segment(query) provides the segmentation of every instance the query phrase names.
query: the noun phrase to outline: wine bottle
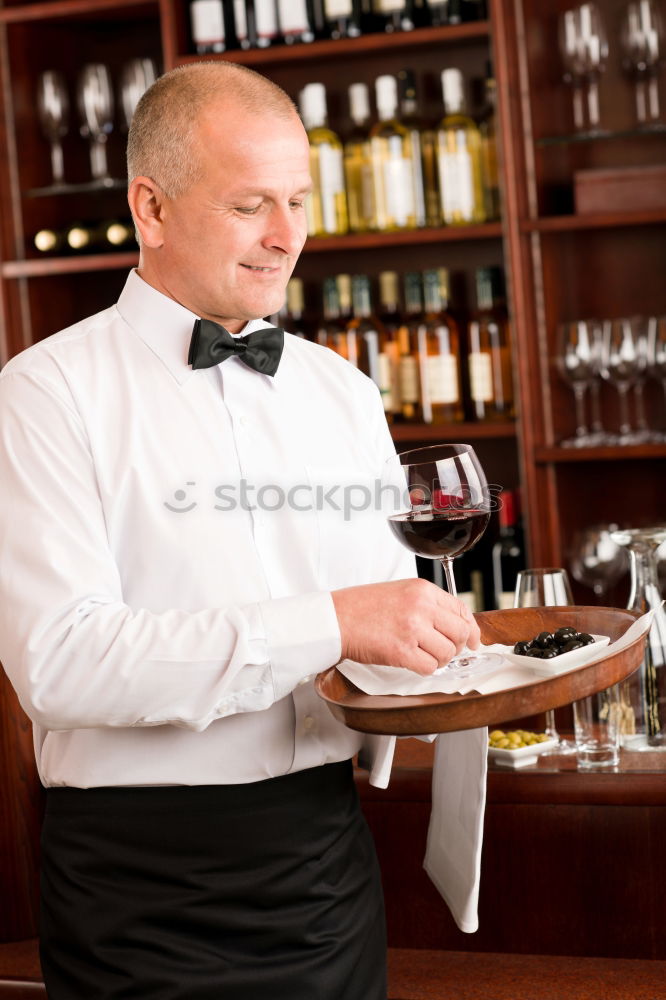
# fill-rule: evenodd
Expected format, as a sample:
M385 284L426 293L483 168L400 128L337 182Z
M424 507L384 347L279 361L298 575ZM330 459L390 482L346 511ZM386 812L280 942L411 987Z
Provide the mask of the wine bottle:
M278 24L278 18L276 0L253 0L254 18L254 26L256 34L256 46L261 49L275 45L281 41Z
M236 38L239 48L246 50L252 48L255 40L254 25L254 18L252 15L252 34L251 36L246 0L233 0L233 8Z
M399 333L398 391L402 421L411 423L422 422L421 396L419 378L417 331L422 320L423 310L422 283L420 272L407 272L404 277L404 293L405 309L404 320Z
M349 229L353 232L362 232L370 230L373 226L375 216L372 165L368 135L370 119L370 110L368 89L366 83L353 83L349 88L350 117L353 123L353 128L344 145L344 167L349 219Z
M391 418L400 418L402 411L399 390L399 364L402 318L399 308L399 283L398 274L394 271L382 271L379 275L379 303L378 317L385 336L380 343L379 363L380 367L380 383L385 411L391 414Z
M352 280L352 317L347 325L348 332L355 335L357 366L374 381L380 390L386 415L390 420L393 410L393 403L390 356L390 341L379 320L373 312L369 277L365 275L353 275Z
M303 339L308 339L304 315L304 294L303 281L298 277L292 277L287 284L285 304L278 314L278 324L287 332Z
M484 83L484 106L479 121L479 128L481 136L481 153L483 176L483 182L485 215L488 220L495 220L500 218L500 199L497 154L496 121L496 84L493 73L491 63L487 62Z
M309 19L306 0L278 0L279 29L285 44L309 43L313 41L315 37L314 31Z
M348 228L347 206L344 184L343 149L340 139L327 125L327 108L325 87L320 83L309 83L300 93L300 110L310 143L310 170L314 185L313 191L306 200L306 210L309 236L347 233Z
M370 148L373 172L373 185L377 228L383 231L416 228L416 214L413 184L413 162L411 142L407 128L398 121L396 115L398 101L396 77L388 75L378 77L375 83L377 108L379 120L370 130Z
M361 6L359 0L324 0L324 12L328 34L330 38L335 39L358 37L361 33Z
M463 78L459 68L448 68L441 73L445 115L438 128L438 158L442 215L445 224L457 225L482 222L485 218L481 158L481 135L478 127L465 112Z
M70 251L66 239L66 232L49 228L45 228L37 232L33 238L33 244L36 250L44 254L55 254Z
M450 0L427 0L427 5L430 23L433 26L442 26L450 24L449 16Z
M413 183L417 226L440 226L441 216L437 160L437 137L434 129L426 124L418 114L418 104L414 73L409 69L402 69L397 75L400 104L400 120L407 129L412 150Z
M448 311L449 299L449 277L447 269L440 268L423 271L424 313L422 321L417 327L417 338L423 420L427 423L442 423L461 422L464 418L461 393L460 339L457 323Z
M415 26L413 17L411 0L376 0L375 7L376 12L383 22L383 30L388 33L413 30Z
M525 568L525 559L522 534L519 530L516 500L516 495L508 490L502 490L499 496L499 536L492 549L492 561L495 607L500 610L513 607L515 588L518 573Z
M351 315L351 279L349 275L340 275L324 279L323 286L323 321L320 325L317 332L317 342L333 350L341 356L355 365L357 360L356 349L356 341L353 332L348 332L347 325Z
M479 268L476 273L476 287L477 307L476 312L468 327L468 365L471 401L476 420L508 420L514 416L512 366L510 343L510 329L506 303L503 272L499 267Z
M195 50L197 54L221 53L226 50L224 10L222 0L192 0L190 8L191 32Z

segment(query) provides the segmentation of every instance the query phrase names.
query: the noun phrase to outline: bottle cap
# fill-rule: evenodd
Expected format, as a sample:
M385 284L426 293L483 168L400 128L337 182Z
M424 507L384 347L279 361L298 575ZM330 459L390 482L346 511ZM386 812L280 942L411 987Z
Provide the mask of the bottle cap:
M42 252L48 252L52 250L56 247L58 239L55 231L47 229L38 231L34 238L34 244L37 249Z
M444 106L447 113L451 114L459 112L464 108L464 86L462 72L457 68L449 68L442 71L441 77Z
M390 75L384 75L377 78L375 82L376 100L377 108L380 119L385 120L394 116L397 106L397 82L395 77Z
M499 510L499 521L500 527L514 527L517 519L516 514L516 507L514 495L510 490L503 490L500 494L500 498L501 504Z
M300 93L299 98L300 111L306 130L323 126L327 117L327 110L326 93L324 83L314 82L306 85Z
M364 83L354 83L349 86L350 115L352 119L357 125L361 125L370 118L369 94L367 85Z
M82 227L74 226L68 231L67 238L68 245L73 249L80 249L86 246L90 243L90 235L89 231Z

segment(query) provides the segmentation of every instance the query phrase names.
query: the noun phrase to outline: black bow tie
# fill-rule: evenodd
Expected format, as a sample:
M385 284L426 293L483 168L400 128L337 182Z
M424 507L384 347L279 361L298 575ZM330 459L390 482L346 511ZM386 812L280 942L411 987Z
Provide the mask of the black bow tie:
M216 365L235 354L249 367L261 373L273 376L277 370L284 345L284 332L281 328L272 327L261 329L241 337L233 337L223 326L206 319L197 319L194 324L187 362L195 369L208 368Z

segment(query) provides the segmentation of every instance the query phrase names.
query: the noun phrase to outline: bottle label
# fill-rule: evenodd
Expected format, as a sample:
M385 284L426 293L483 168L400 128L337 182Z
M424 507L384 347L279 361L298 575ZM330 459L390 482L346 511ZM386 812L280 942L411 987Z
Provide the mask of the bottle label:
M302 35L310 31L308 19L306 4L305 0L278 0L278 8L280 25L282 32L286 35Z
M236 35L239 42L247 39L248 35L247 28L246 11L245 0L234 0L234 14Z
M194 0L190 9L191 17L192 37L195 43L202 45L224 41L225 36L222 0Z
M399 387L400 397L403 403L408 404L413 404L418 403L419 397L419 391L418 366L416 358L410 355L405 355L400 358L399 365Z
M254 0L255 21L257 37L262 38L272 39L276 37L278 33L277 16L277 10L274 0Z
M392 379L392 365L390 356L385 351L378 354L378 384L382 398L384 410L391 413L394 409L394 397Z
M443 212L445 221L452 218L473 219L475 214L473 174L472 159L467 148L465 131L459 129L455 135L456 146L455 150L440 149L439 163L440 171L440 186Z
M333 147L326 143L321 143L317 148L319 163L320 194L322 210L322 220L324 231L330 233L336 233L338 228L337 205L337 196L344 191L344 182L343 161L342 150Z
M485 402L492 402L494 397L493 389L492 366L490 354L482 352L471 352L468 357L471 396L474 401Z
M352 0L325 0L324 7L327 20L333 20L341 18L351 17L353 12L352 4Z
M411 161L403 156L403 148L401 136L391 136L388 141L388 157L384 162L384 183L385 199L387 216L398 226L405 226L413 219L415 212Z
M428 355L425 360L425 370L428 396L431 405L440 404L456 404L459 400L459 390L457 366L457 359L453 354Z

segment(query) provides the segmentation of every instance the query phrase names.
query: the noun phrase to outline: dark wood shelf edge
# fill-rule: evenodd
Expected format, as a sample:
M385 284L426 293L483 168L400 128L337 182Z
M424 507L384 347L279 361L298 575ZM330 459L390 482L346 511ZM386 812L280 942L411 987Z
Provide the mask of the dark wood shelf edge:
M440 43L457 43L462 41L486 38L490 33L489 21L477 21L452 26L418 28L412 31L391 34L377 32L349 39L315 41L309 44L275 46L267 49L233 50L216 55L177 54L174 65L182 65L204 59L228 61L249 65L276 65L282 63L304 62L366 54L370 52L412 48Z
M351 250L375 249L385 247L443 242L453 242L469 240L500 238L503 234L501 222L488 223L388 232L366 233L354 233L337 236L311 238L306 243L303 253Z
M523 221L520 225L521 231L525 233L538 232L566 232L579 230L656 224L666 221L666 209L653 209L643 211L617 212L556 216Z
M127 269L137 266L139 259L137 251L109 254L93 254L85 256L42 258L32 260L3 262L0 272L4 278L13 278L36 277L63 274L70 274L119 269Z
M96 14L102 11L136 8L154 9L156 16L158 12L158 0L52 0L52 2L43 2L23 4L18 6L0 8L0 24L16 23L24 21L47 20L63 17L75 17L81 15Z
M534 452L534 461L539 464L593 461L637 460L652 458L666 458L666 444L644 444L646 445L617 446L602 448L537 448Z
M392 424L390 429L394 441L399 442L439 441L465 441L469 439L491 439L504 438L508 439L516 437L516 426L514 422L494 423L474 423L467 422L458 424L435 425L431 424Z

